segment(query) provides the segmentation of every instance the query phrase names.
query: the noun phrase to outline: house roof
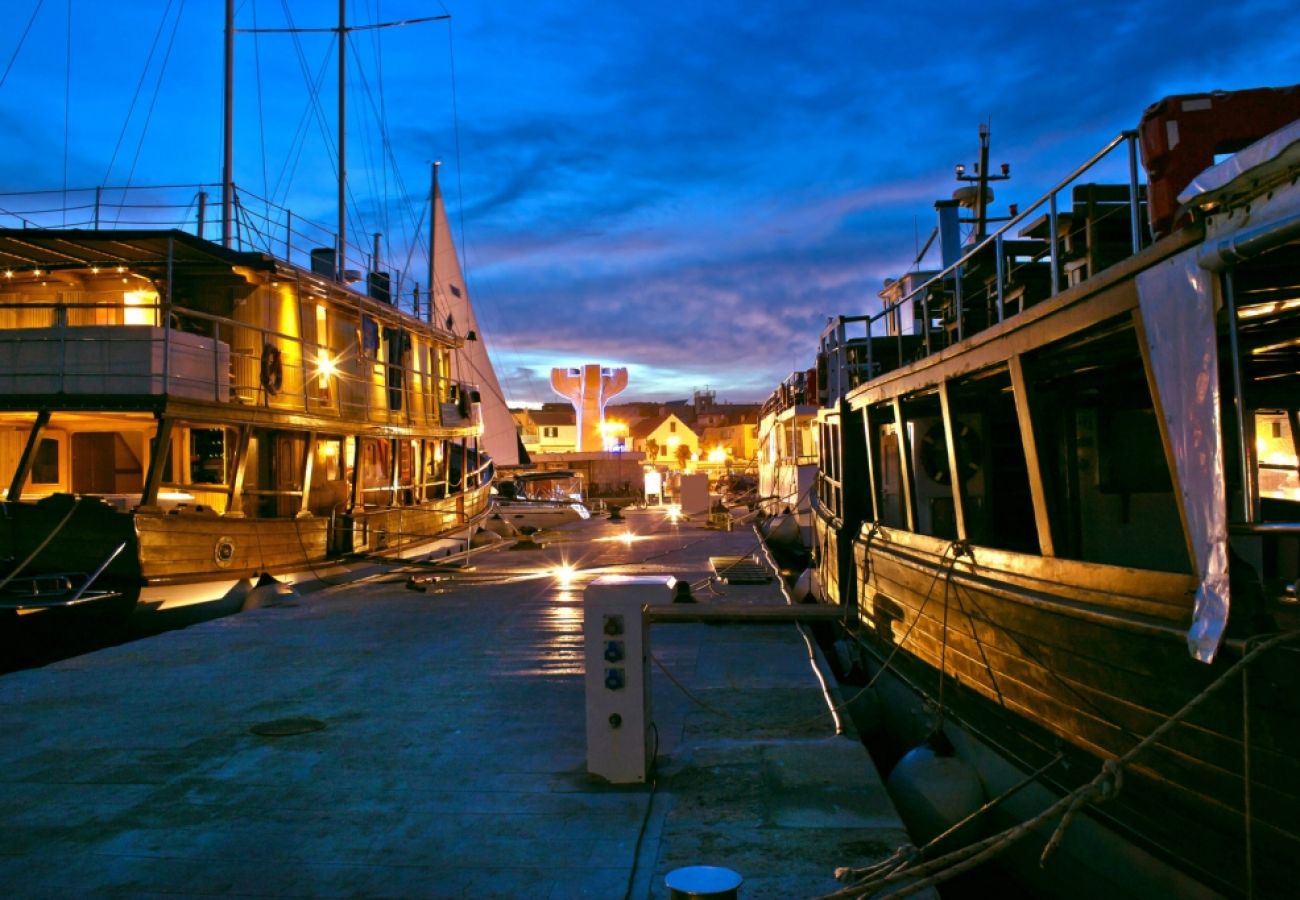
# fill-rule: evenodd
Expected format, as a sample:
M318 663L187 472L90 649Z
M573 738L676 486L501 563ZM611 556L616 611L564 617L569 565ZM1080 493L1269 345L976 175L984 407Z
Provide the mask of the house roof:
M576 421L574 410L564 411L556 411L536 410L531 412L531 418L534 424L540 426L570 426L575 425Z
M633 424L629 430L631 437L638 439L646 439L653 433L666 421L670 418L680 422L684 430L695 436L696 432L675 413L670 413L666 415L653 416Z

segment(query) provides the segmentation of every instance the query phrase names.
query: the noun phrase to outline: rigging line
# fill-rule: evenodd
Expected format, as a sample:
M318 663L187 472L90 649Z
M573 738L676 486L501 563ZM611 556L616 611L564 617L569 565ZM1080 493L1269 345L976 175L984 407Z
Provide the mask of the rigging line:
M449 54L454 147L456 157L457 197L463 262L461 268L465 289L469 292L470 272L468 261L468 243L464 220L463 181L462 177L463 167L462 161L458 107L458 99L453 30L450 24L447 29ZM488 347L483 332L482 322L479 322L479 339L484 341L484 348L494 372L502 370L499 353L494 354ZM511 344L511 348L517 356L520 352L510 339L506 330L502 329L505 341ZM505 319L494 312L494 316L501 322ZM501 396L503 403L505 398Z
M414 205L409 199L412 195L407 189L399 167L387 127L387 120L381 103L377 105L373 91L361 65L362 59L354 45L353 54L358 64L358 76L366 99L379 124L378 129L385 157L392 170L397 187L397 194L402 200L409 224L413 224L414 230L413 234L404 233L399 236L413 247L418 243L417 237L422 226L424 213L423 208L417 221L414 209ZM385 223L385 234L389 234L388 209L386 202L383 207ZM388 198L386 183L381 197ZM386 177L388 171L388 167L382 167Z
M388 142L384 68L383 63L384 57L381 38L381 30L375 29L372 33L372 42L376 63L376 69L378 73L380 107L379 128L386 147ZM386 199L383 207L383 221L385 234L391 234L391 224L388 206L386 200L388 196L388 171L386 167L381 167L382 191L379 195ZM380 0L375 0L375 18L378 19L380 14Z
M160 91L175 40L184 11L185 0L180 0L168 44L161 63L154 89L141 131L135 154L125 182L126 188L130 185L143 148L152 116Z
M38 0L12 54L3 74L0 74L0 88L2 88L10 73L40 10L43 4L44 0Z
M444 15L433 16L356 26L348 26L342 29L345 33L359 32L401 27L447 19L452 17L448 14ZM289 33L293 34L310 33L338 33L341 29L336 27L298 28L299 27L282 28L250 29L236 29L236 33Z
M309 87L307 109L304 114L304 121L307 117L306 112L314 112L317 125L321 131L324 144L331 159L337 160L337 152L320 103L320 87L335 45L332 40L326 48L318 77L314 82L310 76L310 71L300 39L294 33L293 44L304 80ZM281 0L281 6L287 20L292 24L293 18L286 0ZM305 131L305 122L299 125L303 130L303 146L299 152L299 159L306 142ZM290 184L285 184L285 193L286 199L292 180L290 178ZM337 163L333 168L337 176Z
M65 87L64 98L65 104L64 131L63 178L63 198L64 204L63 225L67 225L67 203L68 173L70 146L70 103L71 81L72 43L72 0L67 0L67 23L65 63Z
M403 271L410 272L412 258L419 242L415 240L407 241L408 247L407 257L404 264ZM415 234L418 235L423 227L426 210L422 208L420 213L420 217L415 224ZM428 295L432 298L432 290Z
M260 58L260 38L254 35L254 59L259 132L259 138L263 184L262 193L270 197L267 163L265 117ZM257 23L257 2L252 2L252 16L255 27Z
M309 89L307 98L290 147L292 154L286 156L273 191L269 194L268 199L274 204L285 206L292 183L306 146L308 125L314 111L318 119L322 114L319 108L319 95L332 53L331 48L327 49L315 79L313 81L301 44L294 38L294 47L304 79Z
M133 95L116 144L110 157L110 161L103 177L103 182L108 184L119 151L124 141L130 122L156 52L158 44L165 27L167 19L171 12L172 0L168 0L168 4L160 20Z

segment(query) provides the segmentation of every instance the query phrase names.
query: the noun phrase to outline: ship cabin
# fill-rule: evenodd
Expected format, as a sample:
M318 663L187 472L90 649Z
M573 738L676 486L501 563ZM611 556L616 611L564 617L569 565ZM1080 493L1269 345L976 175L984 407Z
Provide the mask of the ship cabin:
M1216 509L1227 511L1235 623L1249 629L1259 595L1293 599L1300 564L1300 242L1294 211L1295 149L1270 160L1290 137L1212 168L1226 147L1238 151L1259 136L1260 121L1222 140L1188 139L1202 170L1224 170L1182 194L1153 174L1150 185L1138 183L1138 142L1152 169L1164 113L1149 111L1142 131L1125 132L1047 195L991 233L959 237L957 213L970 210L969 197L938 203L938 239L957 242L939 269L912 272L885 284L878 313L834 318L823 332L818 360L821 391L815 537L832 598L856 605L852 540L861 546L883 529L939 549L969 544L1014 557L1082 562L1205 580ZM1100 183L1096 173L1128 168L1128 183ZM1160 609L1158 616L1188 623L1190 605Z
M799 514L806 521L818 456L816 421L818 407L817 370L794 372L784 380L762 406L759 419L758 466L758 504L767 515L778 515L788 510Z
M91 228L38 227L24 216L20 226L0 230L0 470L10 503L60 495L95 496L121 511L199 511L230 518L304 518L416 505L477 488L487 474L477 452L479 428L476 388L451 380L451 356L464 339L401 308L387 272L336 272L333 250L302 250L303 233L287 225L277 246L243 236L239 250L204 239L202 216L180 229L104 227L111 215L96 195Z

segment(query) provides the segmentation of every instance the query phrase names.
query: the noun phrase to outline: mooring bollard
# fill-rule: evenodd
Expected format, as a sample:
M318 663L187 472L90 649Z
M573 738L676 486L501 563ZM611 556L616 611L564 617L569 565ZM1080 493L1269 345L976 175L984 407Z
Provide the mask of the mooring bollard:
M665 879L665 885L669 888L671 900L735 900L744 879L736 872L725 867L707 866L690 866L677 869L669 873Z

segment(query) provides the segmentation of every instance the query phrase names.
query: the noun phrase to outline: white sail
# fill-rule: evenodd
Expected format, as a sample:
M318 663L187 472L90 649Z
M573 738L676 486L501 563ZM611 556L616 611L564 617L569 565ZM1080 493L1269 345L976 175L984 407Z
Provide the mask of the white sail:
M499 467L520 464L517 431L492 364L476 318L459 261L442 197L435 177L434 187L432 257L434 324L446 327L465 340L464 345L452 354L452 379L476 385L479 392L484 432L481 445Z

